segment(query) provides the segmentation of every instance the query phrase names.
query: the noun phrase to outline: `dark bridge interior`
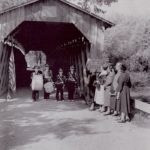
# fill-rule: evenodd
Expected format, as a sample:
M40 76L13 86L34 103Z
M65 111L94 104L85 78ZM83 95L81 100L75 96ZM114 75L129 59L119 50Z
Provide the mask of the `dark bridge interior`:
M12 37L17 41L25 48L25 52L28 53L28 51L33 50L42 50L47 56L47 61L50 65L55 75L59 67L61 67L65 70L65 74L67 72L68 68L72 63L71 61L70 63L70 57L74 57L76 55L80 53L81 48L81 46L83 50L83 45L88 41L84 35L76 28L74 24L70 23L54 22L47 22L29 21L25 21L22 23L10 33L8 37ZM26 71L26 64L24 58L24 57L16 48L15 53L16 71L17 87L24 86L29 86L30 82L30 73L32 72Z

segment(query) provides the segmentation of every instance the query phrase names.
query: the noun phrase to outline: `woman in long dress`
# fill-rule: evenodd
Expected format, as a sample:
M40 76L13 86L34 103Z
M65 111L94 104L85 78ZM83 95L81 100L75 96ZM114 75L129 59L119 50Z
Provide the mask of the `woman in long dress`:
M104 115L110 115L111 114L110 103L110 97L111 99L110 92L111 86L113 82L113 80L115 73L112 65L110 65L107 70L108 70L108 74L106 78L106 81L104 85L105 94L104 97L105 95L104 100L105 98L104 102L104 106L107 111L106 112Z
M118 104L119 106L116 96L116 92L118 85L118 79L120 76L121 72L120 68L122 64L123 63L118 62L115 67L115 68L117 72L114 77L111 87L110 92L110 108L112 112L113 110L113 114L111 115L116 116L118 116L119 112L119 109Z
M131 112L130 96L130 93L131 83L129 74L126 71L126 66L122 64L120 69L121 71L120 77L118 79L117 95L117 99L119 102L119 107L121 114L120 121L118 122L123 123L127 121L131 119L129 119L129 115Z

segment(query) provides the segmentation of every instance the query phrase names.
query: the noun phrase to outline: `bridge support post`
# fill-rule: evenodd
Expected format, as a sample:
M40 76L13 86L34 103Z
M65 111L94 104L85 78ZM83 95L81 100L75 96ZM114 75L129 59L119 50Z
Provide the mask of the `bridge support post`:
M86 44L86 53L87 59L91 57L90 52L90 45L87 41Z
M0 55L0 59L1 57L0 62L0 95L1 95L7 91L8 87L8 69L9 65L8 67L9 63L9 50L8 52L9 47L6 45L4 45L1 41L0 44L0 49L1 47Z
M82 64L81 62L82 66L82 73L85 74L83 72L85 68L86 63L85 65L85 60L84 49L85 51L84 46L82 46L81 53L81 60ZM83 79L83 86L85 86L85 83Z
M81 55L81 53L78 53L78 62L79 70L79 74L80 88L82 89L80 89L83 93L83 79L82 68L81 63L82 65L81 58L82 60Z

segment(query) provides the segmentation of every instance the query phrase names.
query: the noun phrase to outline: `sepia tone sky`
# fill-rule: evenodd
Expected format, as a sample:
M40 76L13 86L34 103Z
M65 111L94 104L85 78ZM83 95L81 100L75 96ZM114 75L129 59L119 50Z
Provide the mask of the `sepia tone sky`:
M109 13L117 13L122 14L128 16L144 16L142 15L147 16L145 15L150 16L150 0L118 0L118 2L114 3L112 3L110 7L106 6L107 5L101 7Z

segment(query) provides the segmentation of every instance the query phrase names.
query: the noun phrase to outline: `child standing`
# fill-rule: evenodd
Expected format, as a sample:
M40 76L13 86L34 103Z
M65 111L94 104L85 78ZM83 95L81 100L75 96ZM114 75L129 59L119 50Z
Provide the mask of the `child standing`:
M58 76L57 74L55 85L57 90L56 93L56 98L58 102L59 100L59 95L60 93L61 97L60 99L63 100L64 100L64 95L63 95L65 83L66 82L66 78L63 74L63 71L60 67L59 71Z

